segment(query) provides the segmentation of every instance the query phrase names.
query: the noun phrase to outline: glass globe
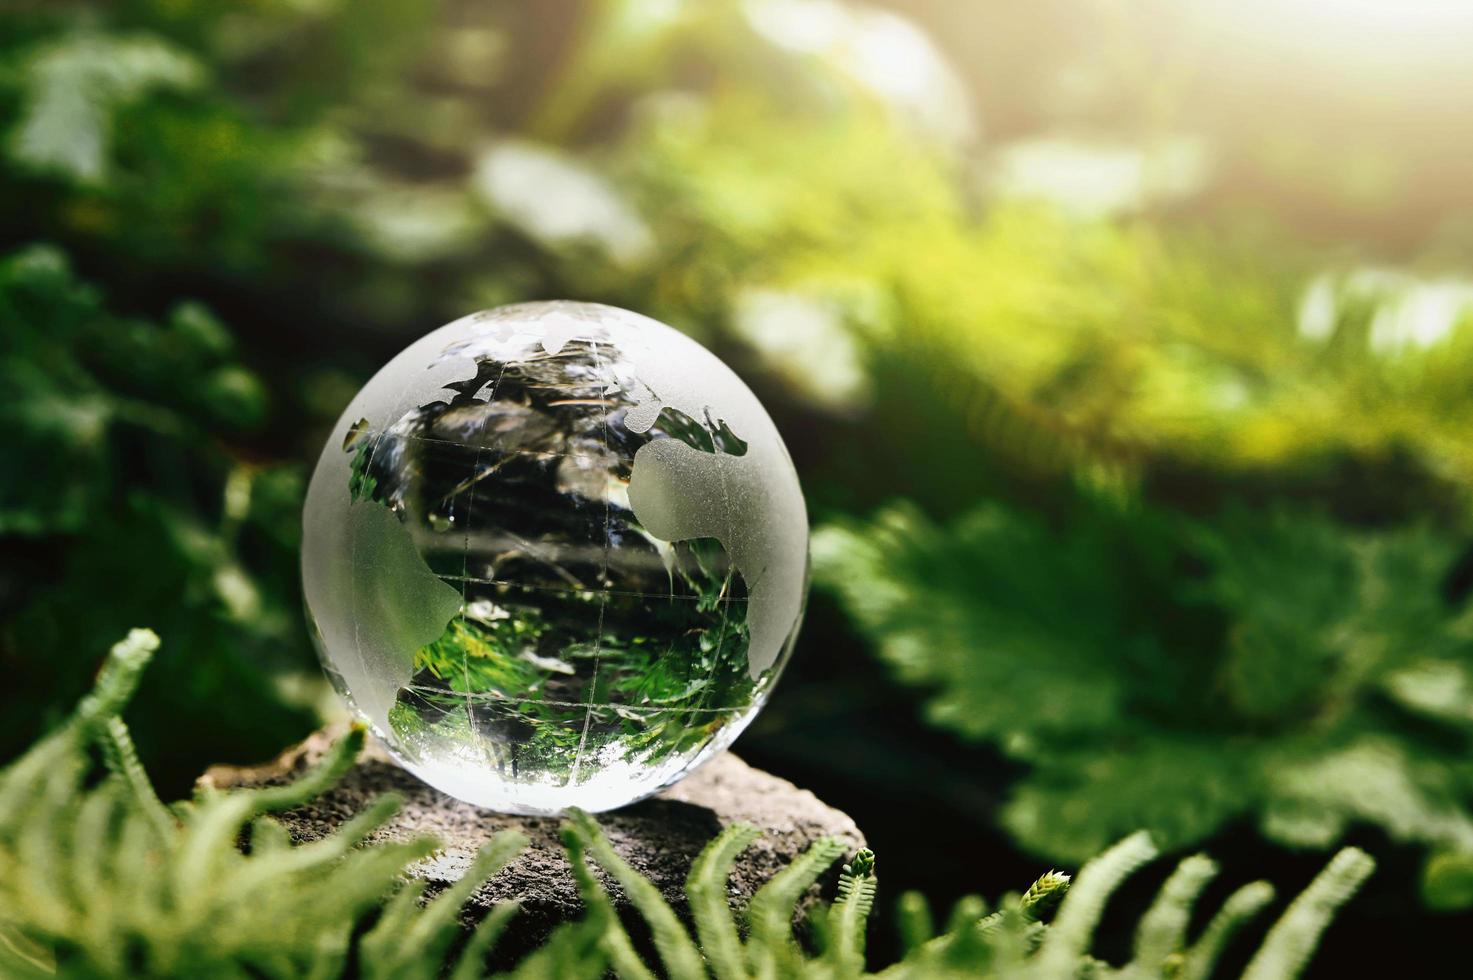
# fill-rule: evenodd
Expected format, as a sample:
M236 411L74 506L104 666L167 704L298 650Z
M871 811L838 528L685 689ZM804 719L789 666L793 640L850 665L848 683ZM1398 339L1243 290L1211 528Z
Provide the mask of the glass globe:
M792 649L806 597L808 528L803 497L786 446L755 396L721 361L691 339L647 317L599 304L551 302L509 306L464 317L424 337L399 354L357 394L329 438L312 477L305 506L302 562L307 613L322 662L336 689L408 770L454 797L502 811L542 814L577 806L594 812L620 806L667 787L730 744L764 705Z

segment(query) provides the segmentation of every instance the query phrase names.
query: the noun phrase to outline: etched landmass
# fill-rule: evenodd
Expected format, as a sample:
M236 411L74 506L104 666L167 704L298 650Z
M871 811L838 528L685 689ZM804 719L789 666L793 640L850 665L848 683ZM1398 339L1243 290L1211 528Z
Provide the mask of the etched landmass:
M351 505L347 513L354 554L352 581L355 628L380 640L370 648L385 656L385 663L368 665L407 675L413 661L411 652L435 640L461 609L461 591L447 584L431 570L419 552L408 530L391 511L374 503L362 502Z

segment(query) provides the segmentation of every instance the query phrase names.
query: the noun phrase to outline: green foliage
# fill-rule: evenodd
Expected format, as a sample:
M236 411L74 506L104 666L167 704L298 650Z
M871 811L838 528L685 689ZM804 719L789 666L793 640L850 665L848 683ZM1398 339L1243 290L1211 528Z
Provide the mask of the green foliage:
M113 118L118 109L152 90L164 87L185 88L199 83L200 67L192 58L154 37L131 38L96 36L85 33L64 37L31 53L22 69L25 105L9 151L18 164L42 171L54 171L83 184L98 182L105 178L110 157Z
M1328 846L1354 822L1376 823L1396 838L1461 852L1473 842L1473 770L1464 747L1472 730L1462 679L1473 650L1473 609L1448 603L1442 589L1458 553L1450 541L1425 529L1353 531L1312 513L1230 513L1213 523L1144 509L1093 508L1049 526L1002 505L986 505L942 528L908 506L891 507L870 523L830 526L814 543L819 571L903 679L930 689L929 717L966 738L986 741L1029 766L1003 813L1008 826L1029 848L1074 860L1141 824L1172 848L1200 841L1233 819L1253 818L1270 838L1299 846ZM1113 580L1097 578L1105 565L1122 569Z
M79 2L13 4L0 13L0 198L7 248L54 240L85 270L85 283L51 249L14 252L0 267L0 426L7 440L0 478L0 661L15 692L0 724L0 757L15 756L81 695L99 649L134 621L155 622L172 640L133 713L139 753L168 784L181 785L208 762L262 757L307 727L312 695L294 568L301 463L318 450L315 428L398 343L478 306L555 295L604 300L654 314L708 341L755 384L792 445L816 512L838 518L818 547L826 579L896 674L929 690L932 721L1026 764L1003 819L1028 848L1076 861L1141 825L1172 847L1249 818L1275 840L1325 847L1355 822L1428 847L1427 899L1454 908L1473 902L1470 629L1456 586L1473 484L1473 330L1446 285L1409 274L1365 275L1348 251L1329 252L1263 225L1236 199L1114 219L1071 215L977 182L1019 120L974 146L933 133L834 54L863 45L782 43L757 26L740 0L550 4L281 0L250 4ZM203 308L179 298L202 295L236 330L241 346ZM547 952L540 968L554 974L578 954ZM1328 166L1312 183L1355 181ZM914 504L855 519L899 497ZM931 930L912 903L907 929ZM645 730L652 743L691 729ZM1223 511L1237 501L1271 516Z
M457 913L476 887L517 856L527 841L512 831L493 836L458 883L432 898L406 870L435 851L434 840L364 842L398 805L386 797L324 839L296 844L270 815L299 805L326 789L352 764L365 739L360 727L336 744L315 770L284 786L224 792L202 787L192 800L165 807L156 797L119 716L159 643L152 632L137 629L113 648L96 682L67 723L0 773L0 964L12 977L188 976L325 978L345 975L470 979L484 975L486 955L517 913L514 902L497 906L465 937ZM822 840L763 885L744 913L731 910L724 889L735 859L758 835L751 826L730 826L693 863L686 889L695 932L652 884L619 857L590 816L576 811L563 829L568 858L587 907L586 918L560 926L546 944L519 963L511 976L650 978L858 977L865 974L865 932L876 893L875 857L862 849L844 866L835 903L816 912L817 951L798 941L792 930L799 900L846 848L835 837ZM878 975L888 977L993 976L1059 978L1110 971L1087 954L1109 893L1157 852L1139 833L1088 864L1075 882L1052 871L984 918L974 903L960 903L948 933L916 932L904 959ZM1191 906L1216 866L1198 856L1180 864L1141 923L1135 959L1120 971L1131 976L1206 975L1231 929L1267 903L1259 883L1252 902L1234 896L1194 943L1186 935ZM1293 977L1303 968L1328 920L1372 870L1371 860L1348 848L1289 906L1249 965L1250 977ZM588 860L614 880L650 928L654 961L637 950ZM99 782L89 778L89 747L100 746L108 774ZM1039 921L1057 903L1053 925Z
M377 72L400 68L404 51L419 41L428 5L372 1L350 5L271 3L234 11L194 3L165 8L146 4L19 5L3 13L0 85L9 170L0 196L20 208L31 230L110 257L109 281L120 286L136 275L148 280L164 271L245 272L268 275L293 261L275 250L307 238L322 242L342 237L344 221L335 196L318 183L328 163L350 168L353 154L326 115L354 99Z
M602 943L619 977L653 977L615 915L606 893L582 862L589 856L622 887L651 928L663 973L673 978L794 977L1057 977L1122 975L1139 977L1206 976L1222 950L1226 935L1265 905L1272 892L1262 881L1237 892L1194 942L1187 939L1187 925L1197 893L1216 872L1215 864L1200 856L1182 862L1142 921L1134 959L1118 970L1088 955L1091 941L1108 898L1124 879L1157 853L1144 834L1133 835L1088 864L1073 884L1068 877L1050 871L1022 896L1009 896L998 912L982 917L971 902L960 903L949 930L939 937L916 932L902 960L877 974L864 973L864 927L875 891L874 857L864 850L844 869L836 902L818 916L823 949L814 956L790 938L789 929L800 894L786 868L757 894L748 913L749 933L744 944L728 910L697 907L695 937L689 935L672 908L612 850L590 817L578 814L564 835L585 902L607 924ZM1325 927L1324 910L1338 908L1372 871L1373 863L1362 851L1343 850L1276 922L1249 967L1252 976L1296 977ZM691 886L729 868L737 852L752 838L750 828L732 827L710 844L693 869ZM831 842L822 841L794 863L806 888L815 870L833 862ZM1037 920L1044 896L1066 893L1051 926ZM911 909L924 906L918 898L910 899ZM693 905L704 901L693 891Z
M229 447L261 422L266 410L263 383L235 359L232 337L199 305L181 302L161 324L113 315L53 248L34 247L0 259L0 381L8 392L0 410L8 460L0 479L0 531L16 549L6 568L0 655L20 696L9 703L0 732L0 754L13 755L56 720L56 711L82 694L98 648L139 618L152 617L188 646L166 652L159 670L175 682L151 687L137 704L143 755L179 784L216 759L257 759L307 728L312 714L285 699L275 680L308 665L295 579L296 517L301 481L296 469L259 464Z
M141 629L113 648L93 693L84 699L71 721L0 773L0 890L5 911L0 917L0 961L6 976L111 976L328 977L341 975L355 954L367 976L435 977L460 932L456 913L472 888L511 858L525 843L510 833L490 841L460 885L424 903L421 884L400 881L406 867L434 851L432 840L358 846L398 805L386 797L329 839L298 845L267 814L296 806L330 786L354 760L365 736L360 728L336 745L317 770L286 786L257 790L202 793L169 809L159 803L133 752L119 714L159 641ZM486 919L461 955L472 965L458 975L480 975L480 957L514 910L506 907ZM88 778L87 745L101 744L110 774L98 784ZM366 932L361 927L391 892L393 896Z

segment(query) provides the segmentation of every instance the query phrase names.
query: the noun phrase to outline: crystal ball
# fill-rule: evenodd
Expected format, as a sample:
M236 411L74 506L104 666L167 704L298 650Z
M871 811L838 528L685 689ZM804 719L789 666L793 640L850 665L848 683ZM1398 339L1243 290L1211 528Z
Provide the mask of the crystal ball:
M305 503L302 566L308 620L326 673L351 710L367 722L401 764L426 782L462 800L503 811L546 815L576 806L593 812L618 807L667 787L728 746L764 705L793 649L808 586L808 528L804 499L786 446L758 399L720 359L682 333L644 316L604 305L560 301L514 305L472 314L430 333L393 358L358 393L331 433L314 471Z

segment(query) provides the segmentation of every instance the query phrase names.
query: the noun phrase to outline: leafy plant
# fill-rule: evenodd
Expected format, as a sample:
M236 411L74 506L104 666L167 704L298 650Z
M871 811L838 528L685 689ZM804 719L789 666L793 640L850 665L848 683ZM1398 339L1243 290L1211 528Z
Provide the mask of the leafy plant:
M968 739L989 743L1028 766L1002 813L1008 828L1031 850L1076 860L1134 826L1145 826L1169 847L1190 846L1237 819L1253 818L1268 838L1297 846L1328 847L1354 823L1375 823L1393 837L1463 854L1473 843L1473 768L1462 746L1473 732L1466 674L1473 649L1473 609L1443 592L1460 552L1453 543L1422 528L1357 532L1316 514L1231 512L1212 522L1147 509L1084 508L1053 526L993 503L940 527L912 507L895 505L868 522L831 525L814 542L819 571L901 678L930 690L929 718ZM1097 570L1108 565L1122 573L1103 580Z
M433 840L363 843L398 803L384 797L324 840L295 845L270 814L295 807L331 785L354 760L365 736L359 727L334 746L318 768L286 786L221 792L203 788L192 800L165 807L154 792L120 716L159 640L148 630L136 630L112 649L95 686L67 722L0 774L0 966L13 977L182 976L261 977L339 977L351 967L366 977L478 977L497 937L514 924L515 903L499 905L465 937L456 912L477 885L513 858L526 842L511 831L494 836L458 883L432 899L404 871L436 850ZM791 929L798 901L846 848L839 838L822 839L761 887L743 913L729 909L725 882L739 853L759 834L753 826L733 825L712 841L693 864L686 886L694 934L654 886L620 859L590 816L575 811L562 832L569 861L588 910L585 919L563 925L510 974L519 977L654 977L656 968L672 978L853 977L864 975L865 933L876 890L874 854L862 849L844 866L836 901L811 922L814 941L800 944ZM889 977L997 976L1050 978L1114 972L1086 954L1109 893L1157 853L1145 835L1137 833L1087 865L1076 881L1052 871L988 915L976 898L959 903L945 932L933 937L923 900L911 895L904 902L910 948L902 960L878 975ZM1186 938L1191 906L1217 868L1201 855L1182 861L1139 924L1134 958L1122 975L1205 977L1233 932L1270 902L1273 890L1260 881L1233 894L1194 942ZM1370 857L1348 848L1286 910L1248 966L1247 977L1292 977L1302 968L1330 917L1372 870ZM588 859L608 873L649 925L655 957L639 953ZM100 749L109 774L98 783L89 779L89 747Z
M78 280L59 251L38 245L0 259L0 381L6 393L0 410L7 462L0 475L0 536L9 552L0 584L0 657L16 691L0 725L0 754L12 757L50 725L85 688L97 650L139 617L153 617L183 641L159 667L173 682L150 687L138 704L141 751L177 786L217 758L257 758L311 727L310 706L285 696L285 681L311 664L300 621L295 565L300 476L296 468L264 464L236 447L265 420L267 396L260 378L239 363L230 333L198 303L179 303L161 324L118 315L106 309L96 289Z

